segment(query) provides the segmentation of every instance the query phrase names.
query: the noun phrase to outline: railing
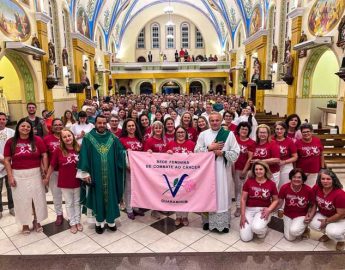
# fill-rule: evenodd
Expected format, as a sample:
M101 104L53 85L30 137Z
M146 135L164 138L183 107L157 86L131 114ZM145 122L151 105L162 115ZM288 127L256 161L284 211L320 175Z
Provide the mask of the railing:
M202 70L206 70L211 71L213 70L217 72L222 71L228 72L230 68L230 63L225 61L219 61L215 62L153 62L117 63L111 63L111 72L138 72L142 71L159 72L164 71L162 72L171 71L194 71L196 72Z

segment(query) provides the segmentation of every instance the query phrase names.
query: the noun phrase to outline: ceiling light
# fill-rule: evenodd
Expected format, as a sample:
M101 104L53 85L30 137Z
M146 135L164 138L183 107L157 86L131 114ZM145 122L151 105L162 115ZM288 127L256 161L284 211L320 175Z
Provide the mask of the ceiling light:
M174 37L174 35L170 34L169 33L166 37L169 39L173 39Z
M171 21L173 20L168 19L170 20L166 23L166 26L174 26L175 24Z
M166 6L164 9L164 13L167 14L172 14L174 12L174 8L173 7L169 5L170 6Z

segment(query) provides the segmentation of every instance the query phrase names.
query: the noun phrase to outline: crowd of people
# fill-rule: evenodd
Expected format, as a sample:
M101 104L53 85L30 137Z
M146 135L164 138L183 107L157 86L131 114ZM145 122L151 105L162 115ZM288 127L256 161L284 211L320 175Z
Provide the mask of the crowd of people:
M210 54L209 57L200 55L196 56L188 54L190 53L185 49L181 48L181 50L180 51L176 50L174 54L174 61L177 62L217 62L218 58L216 54L214 55ZM159 56L159 61L161 62L165 62L170 61L167 56L167 55L160 51ZM148 62L153 62L153 56L150 50L147 56Z
M46 190L48 186L51 191L57 218L55 223L58 227L63 221L62 197L64 200L71 233L82 231L81 212L85 212L90 222L94 219L96 232L100 234L106 229L116 231L115 219L119 217L122 208L131 220L146 214L145 210L131 206L131 165L128 159L128 151L140 151L169 154L211 152L215 155L216 171L217 211L210 213L201 213L203 229L221 233L229 233L231 216L240 217L240 237L242 241L251 241L255 235L260 238L265 238L271 217L276 214L284 220L284 236L288 241L309 237L309 228L325 233L319 241L335 240L337 250L343 250L345 238L345 193L342 185L335 173L326 168L323 155L323 146L318 138L314 136L312 126L302 122L297 114L289 115L284 122L277 122L272 129L267 125L257 123L255 105L244 97L211 95L135 95L106 97L99 101L96 97L85 102L80 111L75 105L60 118L51 118L49 112L43 111L43 118L36 116L36 103L27 103L28 116L19 121L14 131L6 127L6 115L0 112L1 183L6 182L9 211L22 226L22 234L29 234L31 225L36 232L42 231L41 222L47 218ZM188 212L177 212L175 226L189 226ZM233 181L236 206L234 214L229 211L232 202L231 181ZM152 209L151 214L154 219L161 219L162 212Z

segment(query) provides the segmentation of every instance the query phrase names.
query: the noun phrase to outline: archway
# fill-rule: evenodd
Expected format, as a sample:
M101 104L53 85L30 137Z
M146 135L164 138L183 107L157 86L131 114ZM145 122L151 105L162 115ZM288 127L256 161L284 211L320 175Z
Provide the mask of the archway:
M152 94L153 90L153 85L149 82L144 82L140 84L140 94L148 94L148 95Z
M173 81L169 81L165 83L161 86L162 94L180 94L181 90L181 88L179 84L177 82Z
M201 82L197 81L193 81L192 83L191 81L189 88L190 86L190 94L196 95L194 94L202 94L203 92L203 87Z
M137 60L137 62L146 62L146 58L143 56L139 56Z
M302 92L298 95L304 100L308 102L302 106L297 106L301 112L298 112L303 119L309 119L311 123L318 123L321 119L321 112L317 107L326 107L329 100L337 100L339 89L339 78L334 74L339 71L339 63L337 57L333 51L325 46L323 46L311 51L303 73ZM334 119L330 122L335 123L335 114Z
M224 88L222 84L218 84L216 87L216 94L218 94L222 95L224 91Z
M17 120L23 116L23 104L30 101L35 101L35 93L34 80L31 72L27 64L24 60L20 55L16 53L11 51L7 51L0 59L0 75L4 77L0 82L0 87L3 92L3 96L9 104L9 112L11 120ZM2 107L0 110L5 110Z

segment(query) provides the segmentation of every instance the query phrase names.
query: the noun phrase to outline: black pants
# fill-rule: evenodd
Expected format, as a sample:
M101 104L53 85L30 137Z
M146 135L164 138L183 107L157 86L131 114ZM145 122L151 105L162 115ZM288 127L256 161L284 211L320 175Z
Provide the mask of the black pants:
M0 179L0 211L1 213L3 211L2 196L1 196L3 185L4 180L5 182L7 192L8 202L8 209L10 209L14 208L14 204L13 201L11 188L8 181L7 175L1 178Z

